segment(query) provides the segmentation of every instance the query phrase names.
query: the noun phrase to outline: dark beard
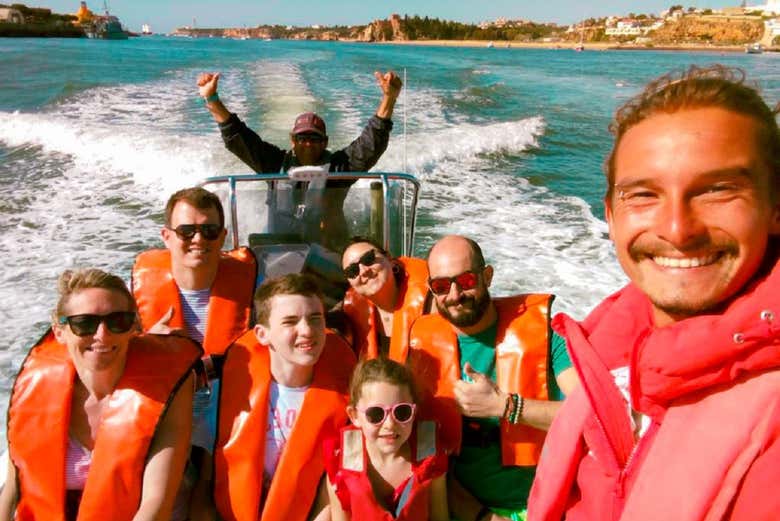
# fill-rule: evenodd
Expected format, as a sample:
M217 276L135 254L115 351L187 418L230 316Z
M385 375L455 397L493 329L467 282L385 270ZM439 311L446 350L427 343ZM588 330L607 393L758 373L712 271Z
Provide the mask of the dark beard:
M449 322L458 328L474 326L483 317L489 306L491 299L489 294L486 290L482 295L476 296L468 296L461 293L458 303L464 306L462 312L456 317L451 314L446 305L441 306L436 302L439 313Z

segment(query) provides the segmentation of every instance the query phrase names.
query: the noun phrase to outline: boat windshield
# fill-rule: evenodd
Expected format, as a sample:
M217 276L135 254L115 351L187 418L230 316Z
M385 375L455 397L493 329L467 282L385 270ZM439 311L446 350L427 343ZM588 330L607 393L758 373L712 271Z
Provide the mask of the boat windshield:
M365 173L329 174L325 177L308 181L290 179L287 175L276 173L214 177L204 181L201 186L219 195L225 209L228 238L225 247L230 249L245 246L251 248L258 260L260 280L293 272L310 272L325 280L326 295L339 301L347 287L341 271L340 257L351 236L362 236L370 238L382 245L394 256L411 254L414 236L414 223L419 184L412 175L397 173Z

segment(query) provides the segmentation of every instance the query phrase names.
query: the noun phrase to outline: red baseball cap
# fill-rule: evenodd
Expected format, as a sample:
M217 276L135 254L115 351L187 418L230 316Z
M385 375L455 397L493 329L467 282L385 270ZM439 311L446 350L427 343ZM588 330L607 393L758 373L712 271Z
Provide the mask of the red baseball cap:
M314 133L327 138L325 122L318 115L312 112L306 112L297 116L291 133L294 135L306 133Z

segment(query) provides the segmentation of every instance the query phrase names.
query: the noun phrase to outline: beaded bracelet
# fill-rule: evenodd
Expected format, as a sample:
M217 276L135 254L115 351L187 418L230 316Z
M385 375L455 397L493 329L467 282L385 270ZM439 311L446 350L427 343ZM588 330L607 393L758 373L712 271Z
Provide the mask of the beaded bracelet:
M508 414L506 418L507 422L511 424L515 424L518 405L518 393L510 393L509 398L511 402L511 406L509 408Z
M512 423L515 424L520 423L520 421L523 415L524 404L525 400L524 399L521 395L517 394L516 395L514 395L518 397L519 404L516 409L516 412L515 417Z

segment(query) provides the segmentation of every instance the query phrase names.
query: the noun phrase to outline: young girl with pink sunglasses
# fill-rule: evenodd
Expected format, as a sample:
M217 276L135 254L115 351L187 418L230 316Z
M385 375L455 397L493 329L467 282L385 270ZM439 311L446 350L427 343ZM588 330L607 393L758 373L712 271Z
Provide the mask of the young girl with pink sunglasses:
M385 357L362 361L355 369L350 386L350 402L347 411L353 425L342 430L340 439L325 444L331 516L332 521L365 520L421 520L444 521L449 519L446 489L447 456L437 448L436 422L417 418L416 393L411 372L404 366Z

